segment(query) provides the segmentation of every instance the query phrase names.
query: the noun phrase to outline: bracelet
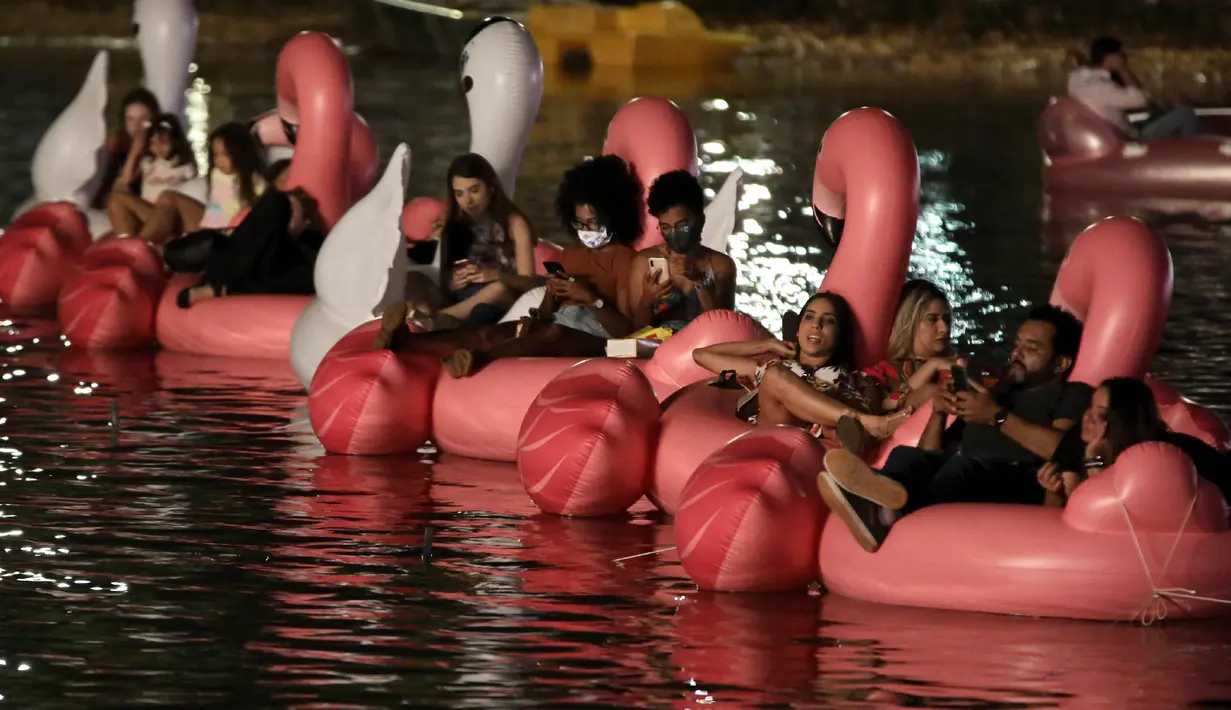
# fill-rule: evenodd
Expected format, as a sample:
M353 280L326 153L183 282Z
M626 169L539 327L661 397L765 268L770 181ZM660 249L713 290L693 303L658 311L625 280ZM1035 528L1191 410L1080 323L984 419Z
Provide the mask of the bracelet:
M716 280L712 272L707 272L705 276L699 281L694 282L694 289L707 289L711 288L716 284Z

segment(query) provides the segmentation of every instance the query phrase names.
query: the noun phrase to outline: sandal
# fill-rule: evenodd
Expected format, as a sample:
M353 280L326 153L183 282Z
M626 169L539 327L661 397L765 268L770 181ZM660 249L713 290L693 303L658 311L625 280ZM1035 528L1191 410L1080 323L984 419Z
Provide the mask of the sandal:
M192 290L205 286L210 285L214 298L220 297L225 294L225 289L202 282L192 287L185 288L178 292L175 301L178 308L187 309L191 308L194 303L192 299Z

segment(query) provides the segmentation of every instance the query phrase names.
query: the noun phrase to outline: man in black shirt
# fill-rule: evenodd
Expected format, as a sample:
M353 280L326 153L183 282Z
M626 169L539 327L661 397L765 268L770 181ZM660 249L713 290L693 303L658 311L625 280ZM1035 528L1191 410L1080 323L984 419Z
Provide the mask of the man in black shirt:
M972 382L971 390L955 393L943 390L934 398L934 411L917 447L896 447L891 453L879 476L853 453L832 450L825 458L826 468L819 477L820 491L833 512L843 519L866 550L876 551L896 516L930 505L953 502L1043 503L1044 493L1036 478L1037 467L1051 458L1066 431L1080 421L1093 391L1088 385L1067 382L1083 331L1077 318L1053 306L1034 307L1018 331L1008 369L994 394ZM902 501L904 488L908 504L899 511L889 509L894 501ZM944 451L946 439L960 443L955 454ZM960 420L946 431L946 415L956 415Z

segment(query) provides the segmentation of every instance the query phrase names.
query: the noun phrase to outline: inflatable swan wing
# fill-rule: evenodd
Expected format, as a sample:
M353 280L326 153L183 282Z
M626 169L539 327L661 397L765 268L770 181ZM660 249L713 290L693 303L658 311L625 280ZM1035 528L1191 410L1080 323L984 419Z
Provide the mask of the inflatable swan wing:
M401 143L396 149L382 177L375 187L343 216L330 233L317 258L314 277L316 297L297 320L291 334L290 355L292 368L303 385L308 386L317 367L329 349L349 331L379 315L386 306L403 297L409 263L400 226L410 168L410 149Z
M462 84L468 104L472 133L471 152L484 156L491 164L500 178L503 188L511 198L514 194L517 175L529 134L538 114L543 90L543 65L537 46L524 26L507 18L497 17L486 20L474 30L464 46L461 59Z
M191 0L134 0L134 21L137 32L137 41L145 77L145 86L156 96L163 111L175 114L183 121L189 67L195 53L198 29L198 19Z
M38 202L68 200L86 206L96 190L104 168L106 144L106 127L104 113L107 103L108 52L100 51L96 56L81 88L73 100L51 125L43 136L35 151L31 172L34 189L34 200Z
M719 192L706 208L705 212L706 218L702 231L701 239L704 246L725 253L727 249L729 237L737 230L738 208L743 176L743 169L736 168L728 176Z

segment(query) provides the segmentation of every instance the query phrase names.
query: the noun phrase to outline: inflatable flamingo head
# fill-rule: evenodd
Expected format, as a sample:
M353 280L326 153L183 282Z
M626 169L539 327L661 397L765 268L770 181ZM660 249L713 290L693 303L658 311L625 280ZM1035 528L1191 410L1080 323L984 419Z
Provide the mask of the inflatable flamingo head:
M919 172L916 148L904 127L891 115L879 109L859 108L840 116L825 134L816 161L812 195L813 209L819 225L826 226L824 218L834 218L828 225L836 251L821 288L839 294L849 302L857 322L856 355L859 363L872 364L883 356L907 268L919 211Z
M420 197L408 202L402 212L401 221L402 232L408 241L417 242L430 240L436 232L438 221L444 219L447 209L443 201L433 197Z
M81 88L72 101L46 131L35 151L31 171L36 200L41 201L69 200L81 205L87 205L98 186L106 156L106 123L104 114L108 97L107 79L109 59L107 51L100 51L96 56Z
M538 114L543 90L543 66L538 48L527 29L519 23L504 17L491 17L480 23L465 42L461 56L461 80L470 113L472 137L470 151L484 156L496 170L505 191L510 197L514 196L517 175L529 134Z
M1074 242L1060 267L1050 299L1051 303L1076 315L1084 324L1083 337L1070 379L1095 386L1111 377L1142 377L1158 347L1171 302L1173 278L1172 260L1166 245L1150 228L1136 218L1117 218L1104 219L1085 230Z
M639 97L624 105L616 114L609 125L602 153L617 155L625 161L643 186L643 195L647 198L650 186L660 175L679 170L686 170L696 176L698 172L697 146L693 127L678 106L663 97ZM657 221L647 210L643 215L645 231L633 246L640 250L663 242Z
M1103 157L1120 150L1125 141L1116 128L1078 100L1069 98L1061 98L1052 100L1041 116L1038 126L1039 141L1045 153L1051 160L1085 160Z
M195 53L198 29L198 18L191 0L134 0L134 19L137 41L145 76L145 86L154 93L164 111L183 117L189 67Z

